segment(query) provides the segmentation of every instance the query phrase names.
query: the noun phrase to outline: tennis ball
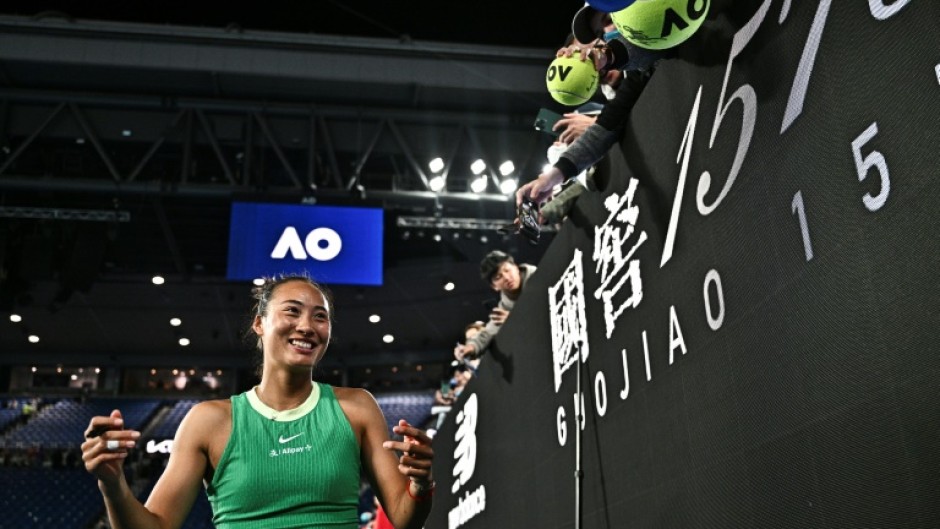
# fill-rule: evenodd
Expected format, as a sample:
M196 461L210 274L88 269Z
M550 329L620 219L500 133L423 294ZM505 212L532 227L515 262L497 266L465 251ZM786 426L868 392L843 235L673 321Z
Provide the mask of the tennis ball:
M670 48L682 43L695 33L705 19L710 5L710 0L637 0L629 7L611 14L611 18L623 37L639 47L658 50Z
M552 61L546 75L546 85L553 99L564 105L573 106L584 104L592 97L598 86L598 74L591 59L581 60L579 55L576 54L570 57L559 57Z

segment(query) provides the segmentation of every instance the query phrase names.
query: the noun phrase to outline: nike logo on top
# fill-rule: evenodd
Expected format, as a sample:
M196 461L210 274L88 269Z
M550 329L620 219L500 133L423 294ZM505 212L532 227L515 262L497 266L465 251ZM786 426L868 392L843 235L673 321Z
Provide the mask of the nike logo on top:
M279 437L278 442L282 444L289 442L294 439L304 434L302 433L304 432L297 434L290 437L285 438L282 436Z

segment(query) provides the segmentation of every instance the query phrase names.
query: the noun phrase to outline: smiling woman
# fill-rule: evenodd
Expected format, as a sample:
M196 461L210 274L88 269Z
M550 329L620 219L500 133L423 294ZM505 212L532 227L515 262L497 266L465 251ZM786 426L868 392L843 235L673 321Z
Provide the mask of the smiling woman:
M256 360L256 373L260 378L263 376L265 357L261 330L258 326L264 318L271 315L270 305L275 290L279 290L282 285L294 288L301 296L305 290L311 289L315 290L320 299L318 318L326 316L329 324L323 350L329 345L329 340L334 319L332 293L324 286L305 276L299 275L285 275L277 278L262 278L261 284L252 289L252 294L255 301L252 312L253 321L245 336L257 338L256 347L258 354ZM290 300L291 296L287 295L286 305L274 308L281 313L297 313L302 309L300 300Z
M260 384L228 400L207 401L193 407L179 427L168 465L144 506L130 492L122 467L124 458L140 436L138 431L124 430L121 412L115 409L109 417L92 417L82 447L86 469L97 478L113 527L180 527L204 481L217 529L257 527L260 519L270 527L325 526L356 529L360 470L365 470L383 507L397 528L420 528L427 517L434 488L431 470L433 454L427 434L402 419L393 430L403 441L389 441L385 419L372 395L361 389L334 387L312 381L312 373L329 346L332 328L332 301L326 289L304 276L287 276L267 280L253 290L255 301L251 331L256 335L263 358Z

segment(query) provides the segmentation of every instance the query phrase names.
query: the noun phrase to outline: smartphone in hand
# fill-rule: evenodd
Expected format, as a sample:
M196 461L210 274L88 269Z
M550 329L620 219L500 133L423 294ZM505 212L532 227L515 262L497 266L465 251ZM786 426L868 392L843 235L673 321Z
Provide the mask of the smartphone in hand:
M561 132L553 130L554 125L562 118L562 115L542 107L537 115L534 124L535 129L544 132L553 136L558 136Z

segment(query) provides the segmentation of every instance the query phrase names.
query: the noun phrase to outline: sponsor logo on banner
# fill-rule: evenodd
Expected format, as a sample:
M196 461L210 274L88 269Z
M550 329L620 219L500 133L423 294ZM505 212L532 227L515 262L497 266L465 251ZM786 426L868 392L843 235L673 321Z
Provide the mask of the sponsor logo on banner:
M169 454L172 450L173 440L167 439L160 442L153 440L149 440L146 445L145 449L148 454L156 454L154 453Z
M647 241L647 232L638 230L639 206L634 202L639 181L632 177L624 194L613 193L604 199L604 207L608 213L606 220L595 228L592 257L600 284L593 294L594 299L602 301L606 336L610 340L625 310L637 308L643 299L643 286L637 250ZM590 354L586 310L585 284L581 250L574 249L571 261L556 283L548 288L552 339L554 385L556 393L560 391L565 373L580 361L585 362ZM598 372L594 380L595 408L599 417L605 416L607 405L607 382L604 372ZM568 437L567 414L565 406L559 406L555 417L559 446L565 446ZM585 430L585 400L583 391L573 395L573 417L581 417L578 428ZM625 349L622 354L625 389L619 393L624 400L630 392ZM675 332L681 336L677 321L673 315ZM648 346L644 350L648 359ZM643 338L645 347L646 338L644 331ZM684 342L681 351L686 352Z
M236 202L232 204L227 273L227 279L248 280L280 274L308 274L318 281L335 284L381 285L383 273L383 210L375 208L320 206Z
M458 505L448 512L448 529L455 529L464 524L485 509L485 488L482 484L474 491L465 490L462 498L459 494L460 489L470 480L476 467L477 447L476 427L478 420L478 402L476 394L471 394L465 402L463 407L456 417L457 429L455 435L456 447L454 451L455 461L452 472L454 480L450 491L458 497Z

